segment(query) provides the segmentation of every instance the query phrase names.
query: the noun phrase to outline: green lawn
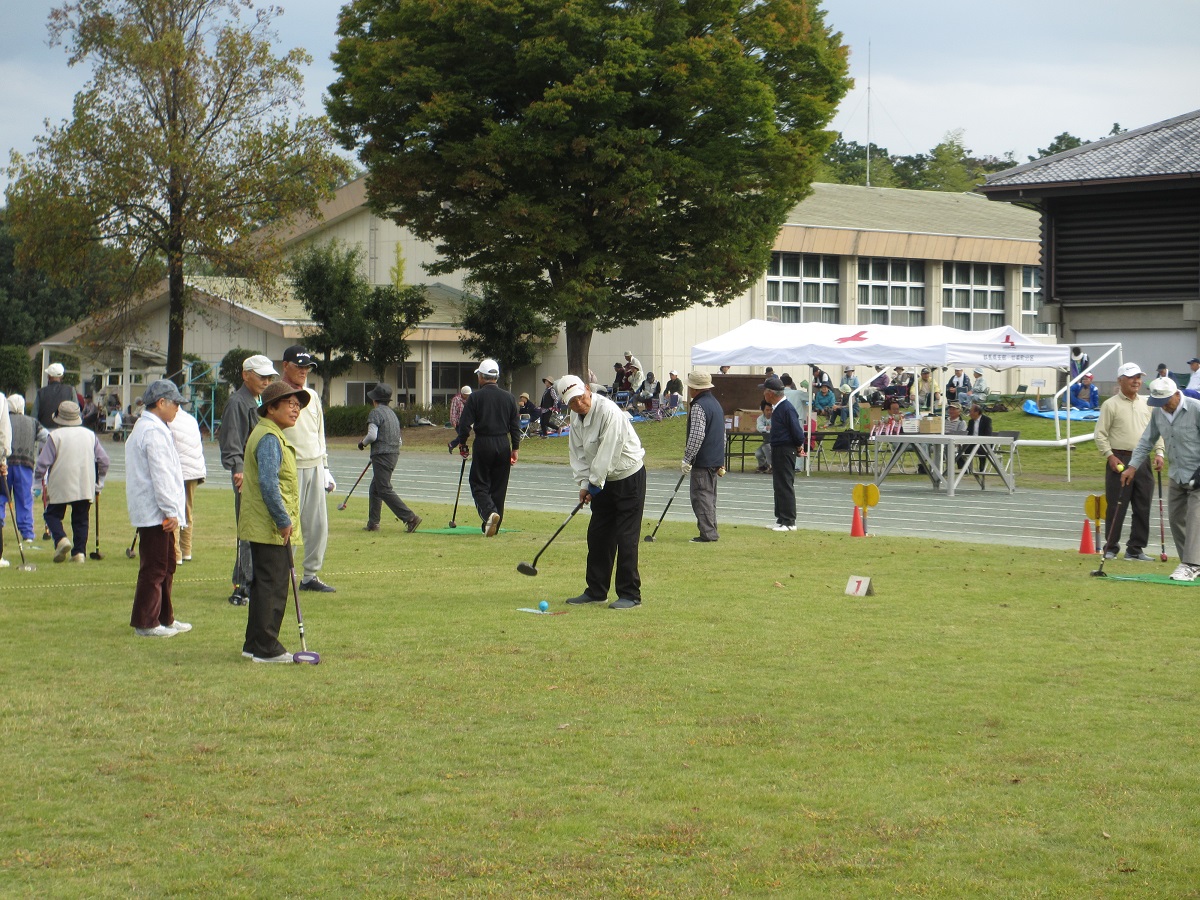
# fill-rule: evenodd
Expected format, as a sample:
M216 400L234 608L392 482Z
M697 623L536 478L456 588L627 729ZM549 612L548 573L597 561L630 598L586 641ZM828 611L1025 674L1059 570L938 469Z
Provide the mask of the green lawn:
M582 587L585 514L541 557L537 579L516 574L516 562L531 559L562 517L516 511L502 536L405 534L394 524L374 536L335 514L325 575L339 593L303 596L310 647L323 654L321 666L258 666L239 657L245 611L228 606L227 492L200 491L197 559L178 573L176 611L196 629L168 640L136 639L127 625L137 563L114 544L100 563L53 565L43 549L37 573L0 570L0 810L0 892L6 896L753 897L1197 897L1200 869L1196 717L1200 590L1088 578L1095 557L987 546L724 527L720 545L688 545L692 524L667 522L642 552L645 606L627 613L562 604ZM842 594L850 574L874 576L877 595L856 600ZM106 521L120 520L121 486L105 492ZM517 613L545 598L564 616ZM294 617L287 618L284 643L298 650ZM429 507L428 522L451 511Z

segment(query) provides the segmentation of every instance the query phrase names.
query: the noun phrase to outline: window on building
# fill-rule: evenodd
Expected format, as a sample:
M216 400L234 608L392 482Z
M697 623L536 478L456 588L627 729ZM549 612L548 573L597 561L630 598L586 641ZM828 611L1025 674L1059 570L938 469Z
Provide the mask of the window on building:
M417 363L405 363L402 371L399 365L396 369L397 382L389 385L393 388L392 405L399 408L416 404ZM358 382L350 381L346 383L346 404L351 406L356 405L368 405L372 402L365 396L378 382L370 381Z
M468 385L474 388L479 381L473 371L478 367L479 363L475 361L456 363L442 363L434 362L432 366L432 404L447 404L463 385Z
M768 321L790 323L809 322L840 323L839 288L839 257L774 251L767 272L766 316Z
M858 304L857 323L861 325L874 324L908 326L921 326L925 324L925 265L923 261L864 257L858 260Z
M1056 329L1054 325L1038 322L1038 316L1043 306L1042 283L1042 271L1040 267L1032 266L1024 266L1022 274L1022 309L1021 332L1025 334L1056 334Z
M943 264L943 325L966 330L985 330L1005 325L1005 267L1001 265L947 262Z

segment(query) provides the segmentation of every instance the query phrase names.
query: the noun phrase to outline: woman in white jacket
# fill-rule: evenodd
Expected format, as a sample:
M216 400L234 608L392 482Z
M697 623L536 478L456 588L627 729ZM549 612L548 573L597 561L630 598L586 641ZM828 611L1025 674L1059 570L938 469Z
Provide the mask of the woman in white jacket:
M186 502L186 526L181 528L176 547L176 563L192 560L192 543L194 524L193 512L195 489L206 479L206 466L204 458L202 438L198 422L190 413L181 408L169 426L179 458L184 482Z

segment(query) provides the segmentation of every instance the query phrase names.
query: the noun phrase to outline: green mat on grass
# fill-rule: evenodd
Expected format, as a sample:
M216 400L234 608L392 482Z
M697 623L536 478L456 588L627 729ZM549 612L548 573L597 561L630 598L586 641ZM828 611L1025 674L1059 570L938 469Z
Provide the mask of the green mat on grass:
M1109 574L1108 577L1113 580L1149 583L1164 584L1187 587L1200 587L1200 581L1174 581L1170 579L1169 575L1153 574L1131 575L1121 575Z
M472 535L478 537L483 537L483 533L478 525L466 524L461 524L456 528L451 528L447 527L439 528L435 528L419 527L415 534L436 534L459 535ZM497 534L502 534L519 533L519 531L514 529L500 528Z

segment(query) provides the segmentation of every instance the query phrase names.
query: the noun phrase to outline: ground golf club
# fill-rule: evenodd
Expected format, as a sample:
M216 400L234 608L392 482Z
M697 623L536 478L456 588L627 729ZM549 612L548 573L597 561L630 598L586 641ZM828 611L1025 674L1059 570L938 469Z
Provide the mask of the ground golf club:
M371 464L369 461L360 474L344 500L337 508L340 512L346 509L349 500L369 468Z
M1119 497L1118 506L1113 518L1111 526L1105 535L1119 535L1127 509L1132 499L1133 485L1131 481L1128 486L1123 489ZM1106 539L1101 556L1101 563L1099 569L1090 573L1094 577L1107 577L1107 573L1103 571L1104 565L1107 560L1106 556L1108 541Z
M26 560L20 534L16 523L15 508L9 497L8 504L9 517L11 520L21 558L21 564L17 571L32 572L36 571L36 566Z
M536 566L538 560L545 551L570 522L573 517L577 514L584 504L581 500L575 507L534 558L533 563L520 562L517 567L517 571L524 575L535 576L538 574Z
M655 542L656 538L656 534L664 519L686 475L681 475L654 529L652 533L644 538L644 542Z
M99 538L100 528L100 494L98 491L95 495L95 548L89 555L90 559L95 560L102 560L103 556L100 550Z
M1161 548L1159 557L1161 562L1167 562L1168 556L1165 547L1165 522L1163 508L1162 477L1162 472L1160 468L1157 472L1158 500L1160 528L1160 542Z
M456 518L465 468L467 461L467 457L463 457L460 469L460 475L452 517L447 526L453 528L457 528Z
M135 557L135 549L138 538L138 532L135 530L133 539L130 546L125 551L127 558L132 559Z
M298 585L294 562L293 548L289 538L286 545L288 550L291 582L297 618L302 650L293 654L293 662L298 664L302 663L316 665L320 663L320 655L316 652L307 650L304 625L298 593Z

